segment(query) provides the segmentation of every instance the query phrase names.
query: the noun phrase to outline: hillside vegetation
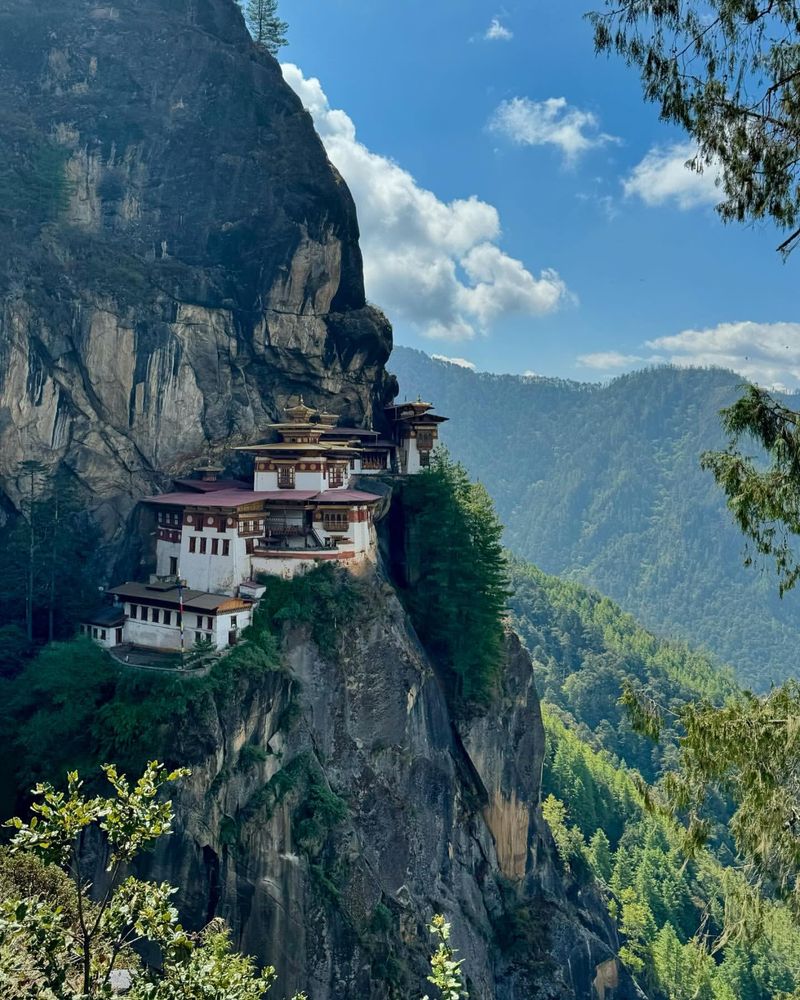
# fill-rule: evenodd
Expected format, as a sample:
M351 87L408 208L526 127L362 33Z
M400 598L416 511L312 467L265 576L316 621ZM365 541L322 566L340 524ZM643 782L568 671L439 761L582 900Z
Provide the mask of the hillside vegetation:
M646 630L611 600L578 584L549 576L533 566L514 559L511 563L512 595L509 602L513 624L532 655L540 696L569 720L582 738L639 771L649 781L655 780L670 762L677 734L667 727L659 744L653 745L634 732L620 699L625 685L644 686L668 711L700 697L720 704L736 687L731 672L685 644L661 640Z
M543 811L554 836L562 866L577 892L594 882L624 937L619 956L653 1000L766 1000L793 995L800 984L799 927L785 906L768 901L760 914L760 936L721 938L743 884L725 828L726 803L717 802L710 846L687 859L680 827L667 817L651 813L644 804L642 777L653 786L674 767L681 730L677 724L666 728L658 745L634 733L619 698L625 684L644 684L671 715L698 696L719 704L737 689L731 673L686 645L656 638L609 599L574 582L560 580L516 559L511 562L511 619L532 654L537 684L542 695L547 738L542 787Z
M743 541L710 474L699 469L703 450L725 446L717 411L737 398L741 379L733 373L717 370L654 369L624 376L604 386L471 372L406 348L396 348L391 361L406 394L432 400L440 413L459 417L443 426L443 440L455 458L486 486L506 527L505 542L515 554L534 562L546 572L570 577L599 589L659 634L682 638L733 664L740 680L761 690L795 672L800 625L794 593L780 601L774 577L743 565Z

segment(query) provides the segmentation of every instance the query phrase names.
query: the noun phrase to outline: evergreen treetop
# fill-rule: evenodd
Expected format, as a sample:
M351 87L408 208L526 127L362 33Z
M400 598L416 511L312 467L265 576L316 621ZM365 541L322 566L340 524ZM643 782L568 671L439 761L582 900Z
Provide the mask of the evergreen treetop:
M287 44L288 23L278 17L278 0L240 0L244 5L244 12L247 25L256 44L264 48L273 55L277 55L280 48Z

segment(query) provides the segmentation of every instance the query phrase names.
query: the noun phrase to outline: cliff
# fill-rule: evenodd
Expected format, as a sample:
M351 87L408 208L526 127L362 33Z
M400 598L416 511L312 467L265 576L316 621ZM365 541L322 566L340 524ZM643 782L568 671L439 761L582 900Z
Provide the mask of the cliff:
M379 415L393 384L383 369L391 347L391 330L384 316L365 302L355 209L348 190L329 161L299 100L284 83L276 61L252 45L235 0L0 0L0 241L6 251L0 261L0 519L20 504L22 460L40 461L50 475L61 466L81 484L106 541L121 545L127 518L137 500L212 451L258 438L295 393L359 422Z
M506 637L503 689L489 713L459 726L453 725L438 681L391 587L377 577L364 581L348 625L315 640L308 629L288 626L284 639L284 670L257 681L243 681L223 705L211 699L172 744L175 760L192 761L193 776L176 790L177 830L148 866L147 874L182 886L182 913L195 927L220 914L235 928L238 946L278 966L277 997L304 988L314 1000L420 995L425 990L427 923L435 911L450 919L474 1000L526 998L633 998L638 992L613 959L618 943L597 899L567 891L538 807L544 736L530 660L514 635Z

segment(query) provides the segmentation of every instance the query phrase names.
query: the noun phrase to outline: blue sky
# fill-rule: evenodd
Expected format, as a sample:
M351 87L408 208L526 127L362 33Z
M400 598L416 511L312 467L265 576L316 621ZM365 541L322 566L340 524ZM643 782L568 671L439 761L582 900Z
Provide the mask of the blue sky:
M768 385L800 386L800 316L795 300L797 257L784 264L774 249L780 236L772 226L723 226L714 212L713 170L698 178L681 166L691 151L683 134L659 121L655 107L643 104L636 75L617 60L594 56L590 26L582 19L592 0L490 3L479 0L324 0L282 0L281 13L290 22L289 45L280 53L286 76L312 112L330 156L349 182L359 210L368 294L392 319L397 342L476 365L479 369L595 380L658 361L728 365Z

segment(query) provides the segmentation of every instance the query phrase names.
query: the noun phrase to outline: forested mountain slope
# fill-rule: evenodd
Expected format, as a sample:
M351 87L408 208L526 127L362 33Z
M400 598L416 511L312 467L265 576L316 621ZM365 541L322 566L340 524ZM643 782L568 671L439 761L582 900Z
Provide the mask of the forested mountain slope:
M725 901L736 891L740 874L731 867L730 841L721 828L712 839L713 847L687 860L676 823L645 809L638 772L652 784L673 767L678 733L667 726L658 745L634 733L618 700L623 683L645 682L668 716L689 698L721 700L735 688L730 673L686 645L656 638L607 598L576 583L560 580L518 560L511 563L511 619L532 655L537 686L542 695L547 740L542 783L543 811L555 838L566 878L581 887L599 881L608 907L626 938L619 955L651 1000L701 997L705 1000L773 1000L798 988L800 934L787 909L776 903L764 907L763 936L754 941L733 938L716 950L707 948L720 935ZM721 819L726 806L719 802Z
M569 576L608 594L651 629L705 647L734 665L739 679L760 689L795 672L800 625L796 594L779 600L774 577L742 565L743 541L711 476L698 467L701 452L724 444L717 411L736 398L741 379L728 371L662 368L626 375L602 387L548 379L475 373L400 346L390 360L406 394L434 400L439 411L459 418L443 426L443 442L489 490L506 527L505 541L514 552L550 573Z
M577 732L595 747L606 750L653 782L670 762L677 735L666 725L661 742L654 745L635 733L619 700L625 683L646 686L653 697L669 711L700 697L719 703L737 687L730 671L687 645L657 638L609 599L576 583L549 576L533 566L514 559L511 564L511 595L509 605L513 625L532 655L537 686L544 700L570 717Z

